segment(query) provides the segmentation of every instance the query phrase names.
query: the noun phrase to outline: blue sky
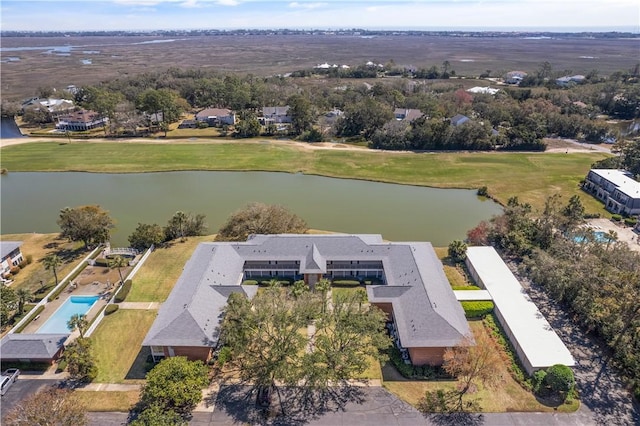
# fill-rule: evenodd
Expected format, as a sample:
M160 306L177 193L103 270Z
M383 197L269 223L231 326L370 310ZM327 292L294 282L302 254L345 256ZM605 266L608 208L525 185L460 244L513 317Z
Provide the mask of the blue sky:
M323 0L272 1L266 0L74 0L70 1L48 0L1 0L1 29L6 30L53 30L58 31L93 30L216 29L253 28L356 28L461 29L517 29L521 28L563 30L579 29L640 31L640 2L636 0L417 0L410 1L366 0L339 1Z

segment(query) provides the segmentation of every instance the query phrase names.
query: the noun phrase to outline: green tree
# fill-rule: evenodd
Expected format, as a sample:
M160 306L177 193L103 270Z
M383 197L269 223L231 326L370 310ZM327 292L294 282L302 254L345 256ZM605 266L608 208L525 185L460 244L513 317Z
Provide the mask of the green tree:
M202 389L208 385L207 368L201 361L190 361L185 357L170 357L163 360L152 369L146 376L146 383L143 387L140 400L143 408L158 406L163 412L173 411L183 417L187 416L200 401L202 397Z
M117 269L119 274L121 284L122 283L124 283L124 279L122 273L122 269L123 267L127 267L129 264L128 260L121 256L115 256L115 257L111 259L109 263L109 267L113 269Z
M80 338L83 339L84 337L84 333L88 327L89 324L86 318L86 315L80 314L73 314L67 322L67 326L69 330L73 331L77 329L80 334Z
M156 246L162 244L165 240L165 234L163 228L157 224L148 224L138 223L136 228L128 238L130 247L140 251L145 250L153 245Z
M172 410L168 410L157 404L152 404L139 413L136 417L130 424L132 426L185 426L189 423L184 419L179 414Z
M306 232L308 227L305 221L284 207L277 205L268 205L260 203L252 203L235 212L230 216L219 230L216 237L216 241L246 241L247 237L252 234L272 234L289 233L300 234Z
M327 305L327 299L328 293L331 288L331 283L328 279L324 278L318 281L313 287L314 291L319 293L321 297L321 304L322 308L320 312L325 313Z
M298 135L310 129L315 119L311 103L306 95L297 94L290 97L287 102L289 107L287 115L291 117L291 129L293 134Z
M584 218L585 209L578 195L573 195L570 199L568 203L562 211L563 216L566 218L566 223L565 225L567 229L571 229L582 222Z
M98 370L96 365L90 340L82 337L80 337L67 346L64 353L64 358L67 362L67 369L72 379L81 383L87 383L92 381L97 375Z
M18 299L14 289L5 285L6 284L0 284L0 323L3 327L7 324L11 314L16 308L17 302Z
M178 210L170 219L167 225L164 229L164 235L167 240L171 240L179 238L184 239L185 237L202 235L207 230L207 226L205 222L205 215L199 214L194 215L190 213L186 213Z
M463 241L455 240L449 244L448 249L448 255L451 260L456 263L463 262L466 258L467 245Z
M85 108L97 112L102 117L107 118L110 122L114 121L116 109L119 103L123 101L123 97L120 93L99 87L90 86L82 88L82 103ZM104 130L106 136L108 127L105 121Z
M51 425L70 426L83 426L88 424L88 420L86 416L86 409L81 402L75 395L74 391L49 387L49 388L28 396L13 407L3 420L3 425L8 426L47 426Z
M395 117L390 106L382 103L372 98L365 98L355 103L346 105L344 116L338 121L338 133L343 136L358 136L362 135L366 140L370 139L372 135L386 123L390 121Z
M566 398L568 394L572 391L575 385L575 380L573 372L569 367L561 364L557 364L550 367L546 370L546 374L544 378L544 384L548 386L551 391Z
M32 294L28 289L24 288L19 288L16 293L16 296L18 300L18 315L22 315L24 311L24 304L33 300L33 296Z
M254 113L250 111L241 111L239 115L239 122L235 126L235 136L241 138L248 138L255 137L260 135L261 127L260 123Z
M186 106L184 100L181 100L175 92L167 89L147 89L138 97L137 104L138 108L151 116L155 116L155 121L159 123L164 129L165 137L167 134L168 124L175 122L179 119Z
M291 288L291 295L296 299L300 297L305 293L309 291L309 288L307 284L302 280L298 280L293 283L293 285Z
M62 263L62 259L55 254L49 254L43 259L43 263L46 270L50 270L54 273L55 285L57 286L59 282L57 274L57 269Z
M90 245L103 243L109 240L110 230L114 225L113 219L109 216L108 212L95 205L88 205L72 208L67 207L61 210L60 216L57 222L62 231L60 235L74 241L82 241L87 249Z

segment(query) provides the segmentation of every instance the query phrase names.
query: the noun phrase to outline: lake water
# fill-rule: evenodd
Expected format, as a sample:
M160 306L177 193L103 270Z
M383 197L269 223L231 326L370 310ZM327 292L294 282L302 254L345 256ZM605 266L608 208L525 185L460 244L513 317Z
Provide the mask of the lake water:
M58 232L57 218L62 208L96 203L108 211L116 221L116 228L112 234L112 245L127 246L127 238L139 222L165 224L177 210L205 214L211 233L215 232L230 214L253 201L284 205L307 221L311 228L350 233L380 233L388 240L430 241L437 246L446 245L454 239L464 239L467 230L501 212L501 207L492 201L478 198L474 190L450 190L282 173L258 172L176 172L123 174L12 172L0 177L1 233L46 232Z

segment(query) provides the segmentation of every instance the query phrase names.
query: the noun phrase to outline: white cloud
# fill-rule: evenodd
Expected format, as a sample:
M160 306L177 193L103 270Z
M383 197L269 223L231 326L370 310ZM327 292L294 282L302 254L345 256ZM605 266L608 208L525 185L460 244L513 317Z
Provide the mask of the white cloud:
M240 4L240 1L236 0L217 0L216 3L220 4L218 5L229 6L236 6Z
M295 8L314 9L319 8L327 6L327 2L320 2L302 3L295 1L297 2L293 2L289 3L289 7L291 8Z

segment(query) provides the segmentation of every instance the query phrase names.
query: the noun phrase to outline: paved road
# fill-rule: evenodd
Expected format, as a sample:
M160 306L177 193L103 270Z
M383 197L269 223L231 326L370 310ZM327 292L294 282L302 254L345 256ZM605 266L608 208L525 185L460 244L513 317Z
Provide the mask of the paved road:
M6 394L2 396L0 407L0 417L4 418L5 415L18 403L27 397L39 391L58 383L60 381L53 379L31 379L27 378L23 375L10 387Z

